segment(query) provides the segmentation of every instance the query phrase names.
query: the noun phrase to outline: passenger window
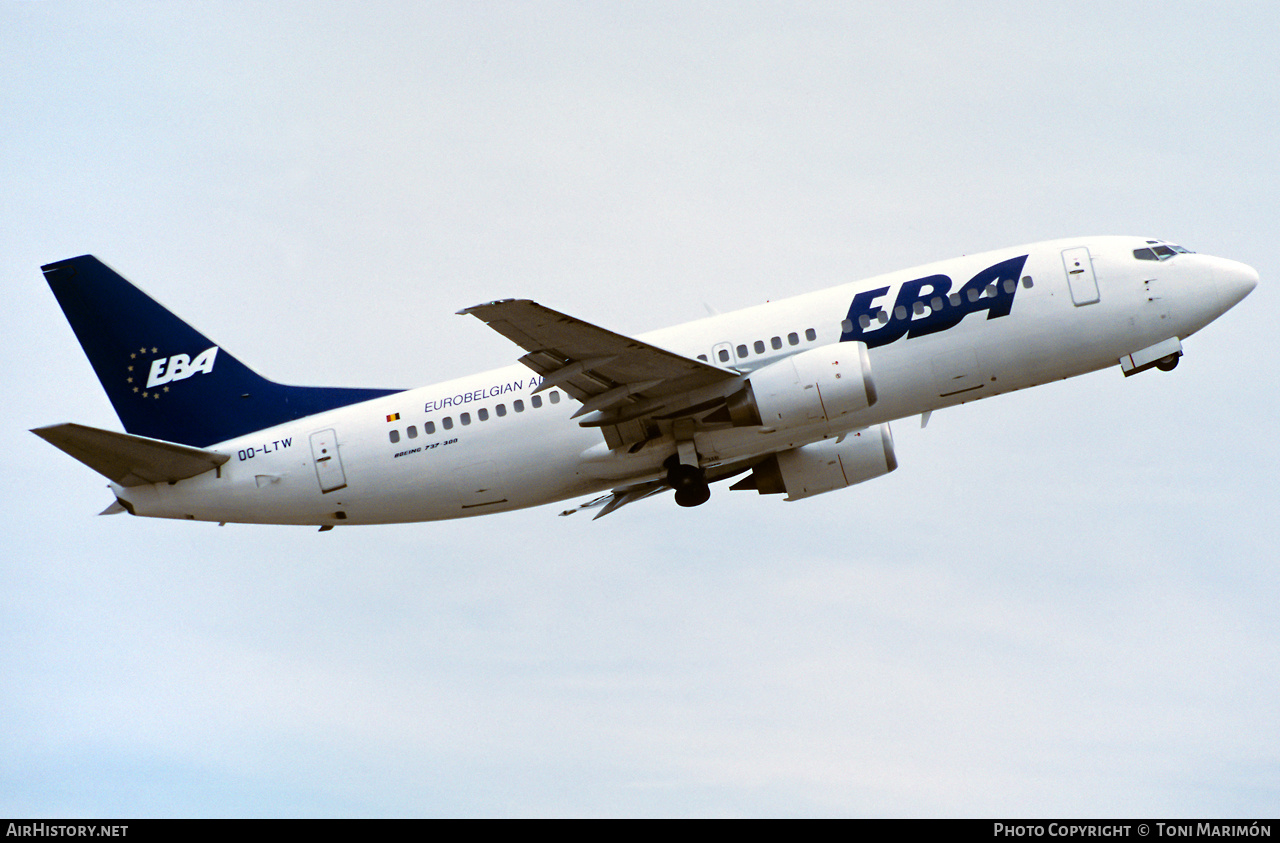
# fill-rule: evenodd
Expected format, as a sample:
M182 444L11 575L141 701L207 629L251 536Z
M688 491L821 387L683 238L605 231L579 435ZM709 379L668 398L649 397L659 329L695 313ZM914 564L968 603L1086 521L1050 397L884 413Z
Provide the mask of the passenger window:
M888 313L883 310L879 310L876 316L877 321L882 325L887 324L889 318Z
M513 408L516 413L521 413L525 410L523 400L519 399L515 399L513 402Z
M788 342L791 346L795 346L799 344L799 338L796 333L792 332L787 335Z
M771 346L773 350L780 350L782 347L782 341L781 337L775 336L771 338Z
M400 435L399 431L394 429L389 432L389 436L390 442L394 444L400 442Z
M697 355L697 360L698 359L705 362L709 362L707 355L703 354L699 354L701 355Z
M959 306L961 302L961 299L958 293L952 293L948 298L950 305L954 307Z
M462 425L466 426L471 423L471 418L469 413L465 412L460 414L460 421Z
M741 359L748 357L748 347L744 344L739 344L736 349L738 358Z
M990 284L985 288L984 293L989 297L994 297L998 292L995 284Z
M443 428L446 430L451 430L453 427L453 421L451 417L445 417L442 421Z
M859 317L859 324L862 329L865 330L870 329L871 319L868 315L864 314Z
M478 420L482 422L488 420L489 416L488 410L485 408L480 408L477 412Z
M1024 276L1022 279L1022 283L1024 288L1029 289L1035 285L1031 276Z
M967 290L966 295L970 303L976 303L980 297L980 293L977 289L971 288Z
M851 320L846 319L841 322L841 329L842 333L850 333L853 329L853 325Z
M550 403L554 404L558 404L562 395L556 390L553 390L549 393Z
M764 354L766 350L765 343L762 341L755 341L753 345L754 350L756 354Z
M942 310L944 306L944 301L941 296L935 296L930 303L932 310L936 312Z
M534 409L542 407L542 400L541 395L535 394L531 396L531 404Z
M427 435L431 435L435 433L435 424L431 421L427 421L424 425L424 430Z
M718 356L721 362L726 362L726 363L730 361L730 352L726 349L722 349L718 351Z
M495 410L498 417L503 417L508 413L504 404L500 404L496 406Z
M913 313L918 316L923 314L925 307L923 303L919 301L915 301L913 305Z
M901 321L907 319L907 312L906 307L902 305L899 305L895 308L894 313L895 319Z
M805 336L808 341L816 341L816 330L812 328L805 330Z
M1010 279L1006 279L1003 283L1004 292L1007 294L1012 294L1016 290L1017 284L1016 280Z
M418 435L418 431L416 427L412 425L407 428L406 432L409 439L416 439Z

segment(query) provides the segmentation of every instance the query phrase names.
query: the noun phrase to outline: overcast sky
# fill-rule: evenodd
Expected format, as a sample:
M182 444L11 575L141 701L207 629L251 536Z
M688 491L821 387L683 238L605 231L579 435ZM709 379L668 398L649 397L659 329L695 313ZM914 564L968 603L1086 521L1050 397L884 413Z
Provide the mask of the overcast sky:
M0 411L0 676L0 814L15 816L742 815L1274 816L1280 797L1280 517L1276 327L1280 121L1279 12L1265 3L1054 4L308 3L5 2L0 8L0 271L9 294L0 339L9 394ZM710 504L688 511L659 496L593 522L555 506L474 520L328 531L95 516L112 499L102 478L26 431L62 421L121 428L40 273L40 264L93 252L262 374L288 383L411 388L512 362L521 351L457 309L499 297L528 297L621 332L636 332L959 254L1068 235L1149 234L1254 265L1263 281L1250 298L1187 342L1179 369L1124 379L1117 368L894 425L900 470L864 485L793 504L716 487Z

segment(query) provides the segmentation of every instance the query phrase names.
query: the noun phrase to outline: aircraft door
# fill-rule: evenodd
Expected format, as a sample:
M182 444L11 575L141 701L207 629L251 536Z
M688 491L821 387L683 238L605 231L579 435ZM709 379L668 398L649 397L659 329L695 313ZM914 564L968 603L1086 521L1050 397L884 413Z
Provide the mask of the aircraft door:
M310 440L316 471L322 493L326 493L347 487L346 480L338 449L336 433L332 428L311 433Z
M1088 247L1078 247L1062 251L1063 261L1073 301L1077 307L1098 302L1100 298L1096 279Z

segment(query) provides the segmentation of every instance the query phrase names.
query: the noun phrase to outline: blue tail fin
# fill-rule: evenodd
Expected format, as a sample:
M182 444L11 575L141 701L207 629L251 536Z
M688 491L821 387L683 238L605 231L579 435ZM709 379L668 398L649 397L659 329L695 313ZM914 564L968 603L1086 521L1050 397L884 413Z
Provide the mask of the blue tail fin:
M128 433L202 448L232 438L294 419L393 393L398 390L285 386L262 378L91 255L85 255L41 267L45 276Z

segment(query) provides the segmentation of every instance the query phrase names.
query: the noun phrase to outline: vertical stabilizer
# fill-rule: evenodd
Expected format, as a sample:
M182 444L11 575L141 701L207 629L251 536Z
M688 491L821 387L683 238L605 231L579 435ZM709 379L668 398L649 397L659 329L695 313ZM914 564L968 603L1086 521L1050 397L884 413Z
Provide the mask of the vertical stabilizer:
M45 276L128 434L201 447L298 418L388 394L398 390L286 386L264 379L94 257L85 255L41 267Z

